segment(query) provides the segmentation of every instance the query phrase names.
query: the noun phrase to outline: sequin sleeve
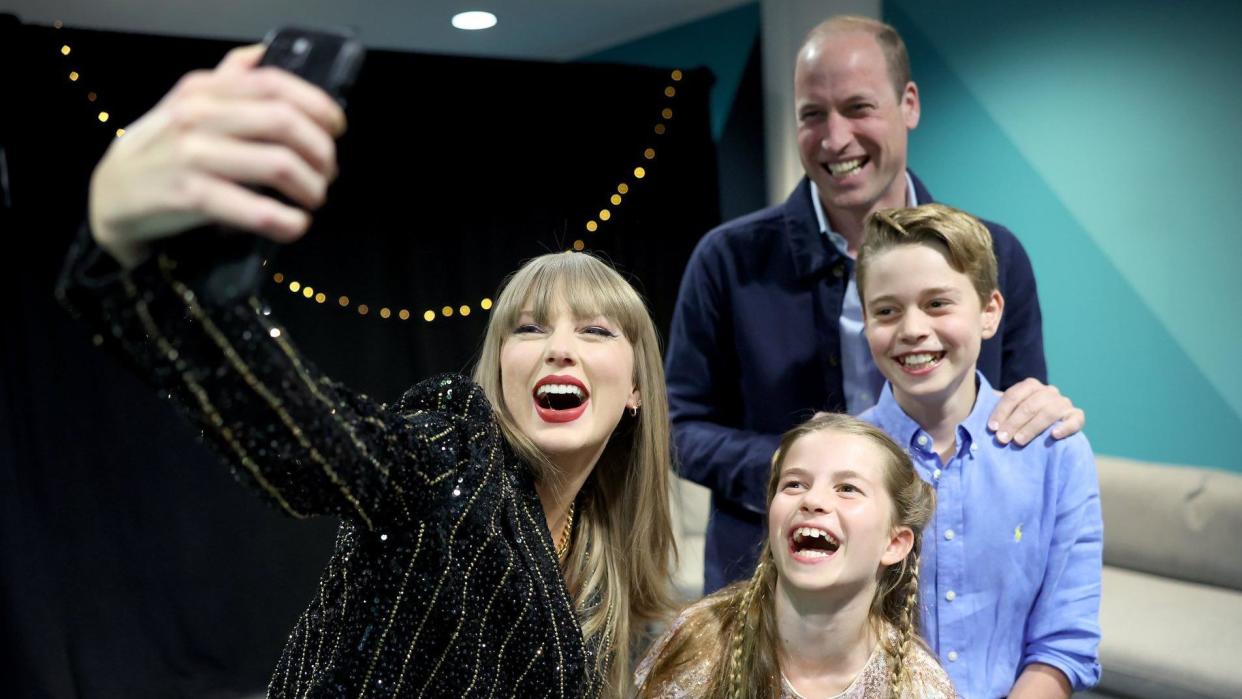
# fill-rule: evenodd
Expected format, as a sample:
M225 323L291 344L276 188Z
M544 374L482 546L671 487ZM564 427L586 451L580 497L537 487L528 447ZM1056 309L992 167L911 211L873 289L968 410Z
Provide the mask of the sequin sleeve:
M156 385L201 429L205 440L224 456L237 473L286 514L298 518L324 513L352 518L368 529L414 519L420 510L445 499L455 480L454 472L479 461L470 457L486 449L466 426L490 419L491 414L480 388L458 376L419 386L391 411L323 376L301 356L262 302L250 295L231 303L216 302L179 279L177 263L160 255L129 272L123 272L83 233L73 245L56 291L61 302L95 330L96 343L110 345L140 376Z

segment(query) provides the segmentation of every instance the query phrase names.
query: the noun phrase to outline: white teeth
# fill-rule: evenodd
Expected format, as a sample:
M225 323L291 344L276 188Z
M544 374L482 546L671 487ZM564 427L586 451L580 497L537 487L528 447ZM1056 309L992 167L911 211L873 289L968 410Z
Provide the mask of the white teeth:
M919 353L915 354L910 354L899 358L899 362L908 368L921 367L932 363L937 360L939 354L929 353Z
M801 527L795 530L794 535L795 540L801 540L807 538L814 537L825 538L833 544L839 545L839 541L833 536L821 529L809 527Z
M805 557L828 557L833 554L831 552L813 549L806 550L800 551L798 555Z
M828 163L827 166L830 172L834 176L839 177L843 175L851 173L861 167L863 160L862 158L857 158L852 160L835 163Z
M543 384L536 389L536 395L540 397L547 394L552 394L575 395L580 399L585 399L585 393L581 388L575 385L565 384Z

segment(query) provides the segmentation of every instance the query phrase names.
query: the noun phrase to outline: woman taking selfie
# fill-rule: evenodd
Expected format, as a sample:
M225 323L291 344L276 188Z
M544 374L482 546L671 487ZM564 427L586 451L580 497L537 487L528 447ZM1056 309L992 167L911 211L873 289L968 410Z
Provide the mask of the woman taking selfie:
M160 385L245 481L288 516L336 515L342 518L334 553L290 637L268 687L273 696L619 696L630 691L631 657L644 623L667 611L674 548L668 511L669 435L665 389L654 326L640 296L612 268L585 254L554 254L536 258L514 273L496 300L473 379L448 374L419 383L393 405L380 405L317 373L258 299L222 300L188 282L162 242L198 226L217 222L282 243L301 237L336 171L334 140L344 129L344 114L324 93L288 73L257 67L261 46L234 50L215 70L190 74L110 147L91 179L89 233L72 250L58 293L144 376ZM257 192L274 189L296 206Z

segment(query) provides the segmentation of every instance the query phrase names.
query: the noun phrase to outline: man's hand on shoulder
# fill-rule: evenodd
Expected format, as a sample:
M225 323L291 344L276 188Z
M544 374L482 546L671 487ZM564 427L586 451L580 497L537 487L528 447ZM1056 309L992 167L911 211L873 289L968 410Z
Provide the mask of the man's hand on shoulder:
M1085 413L1077 407L1054 386L1044 384L1033 378L1027 378L1005 391L989 419L988 426L1003 445L1012 441L1023 447L1056 423L1051 433L1055 439L1062 439L1081 431L1085 423Z

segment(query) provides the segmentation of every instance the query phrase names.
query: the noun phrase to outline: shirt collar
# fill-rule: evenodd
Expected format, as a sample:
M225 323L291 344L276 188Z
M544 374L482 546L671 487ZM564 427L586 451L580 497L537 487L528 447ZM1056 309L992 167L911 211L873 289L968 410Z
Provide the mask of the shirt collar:
M813 204L813 208L821 233L825 234L842 255L848 255L847 251L848 247L844 237L831 228L831 224L824 211L817 186L813 180L810 180L810 188ZM907 188L907 206L914 207L919 205L915 184L908 169L905 173Z
M873 413L874 423L894 438L898 445L908 450L930 451L930 444L925 447L919 445L918 438L926 434L922 427L905 413L893 396L891 382L886 382ZM976 443L985 443L989 440L987 422L1000 397L982 373L977 371L977 397L971 412L957 428L958 438L958 455L962 454Z

